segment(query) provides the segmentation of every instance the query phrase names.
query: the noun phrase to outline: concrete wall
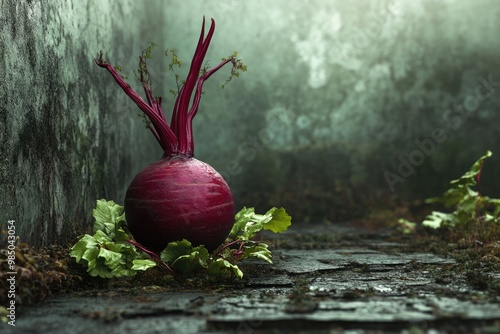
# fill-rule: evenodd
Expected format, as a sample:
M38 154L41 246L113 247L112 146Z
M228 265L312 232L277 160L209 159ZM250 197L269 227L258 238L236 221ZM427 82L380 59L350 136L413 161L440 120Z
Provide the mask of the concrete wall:
M153 137L144 128L135 108L104 71L93 64L91 59L101 48L110 62L122 66L132 84L137 54L152 40L159 45L151 70L155 95L164 95L166 111L173 102L168 90L175 87L160 50L175 47L180 58L188 65L197 40L203 14L216 19L217 29L206 59L213 65L236 49L250 70L221 90L228 71L221 71L207 82L201 106L194 123L196 157L211 164L228 179L238 205L255 206L260 210L284 204L298 222L325 218L336 221L353 219L392 198L420 198L441 193L452 178L457 177L489 148L495 156L485 167L482 190L491 195L500 196L500 126L500 38L500 7L495 0L464 1L396 0L318 1L261 0L179 1L136 1L14 1L0 0L0 63L1 221L16 220L20 239L39 246L64 241L91 224L90 214L96 199L105 197L121 203L128 183L139 170L162 155ZM401 161L411 161L409 171L400 168ZM187 65L178 74L186 73Z
M163 17L159 11L146 9L137 1L98 1L56 0L47 2L2 0L0 4L0 149L0 197L1 225L8 220L16 220L16 231L22 241L38 246L64 241L91 224L90 214L96 200L105 197L123 203L124 192L136 171L161 154L155 140L146 132L134 108L105 71L94 65L93 59L99 50L104 50L107 59L116 61L124 67L135 68L135 57L145 45L145 38L161 40L161 32L151 25L164 26Z

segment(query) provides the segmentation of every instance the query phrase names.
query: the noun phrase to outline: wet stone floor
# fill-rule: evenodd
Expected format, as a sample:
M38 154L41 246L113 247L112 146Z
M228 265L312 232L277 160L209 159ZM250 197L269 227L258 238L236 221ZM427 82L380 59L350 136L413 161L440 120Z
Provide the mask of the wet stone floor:
M338 226L318 226L314 228L294 228L279 237L269 236L270 247L273 253L274 265L248 261L242 268L246 276L242 281L194 288L183 288L178 284L173 290L157 285L138 286L133 289L110 286L106 289L97 289L53 296L41 304L26 309L18 315L15 328L2 328L2 333L153 333L239 333L243 334L258 333L500 333L500 298L474 288L457 268L457 260L449 256L408 250L404 241L391 238L390 233ZM486 273L495 276L500 279L500 273Z

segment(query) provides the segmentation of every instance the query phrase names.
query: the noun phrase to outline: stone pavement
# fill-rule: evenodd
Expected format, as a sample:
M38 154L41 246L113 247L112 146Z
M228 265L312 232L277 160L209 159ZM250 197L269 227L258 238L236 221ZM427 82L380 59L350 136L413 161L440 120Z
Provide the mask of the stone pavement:
M247 274L243 281L210 286L205 288L167 289L161 286L147 285L133 289L118 288L100 289L55 296L40 305L29 308L18 315L15 328L5 328L3 324L1 333L154 333L343 333L500 333L500 299L490 296L484 291L474 290L460 272L453 271L457 263L453 258L440 256L425 252L403 252L405 245L390 240L383 231L373 232L339 226L319 226L315 228L295 228L274 240L269 236L275 264L271 265L249 261L242 270ZM295 245L286 240L296 240ZM499 273L488 273L499 277Z

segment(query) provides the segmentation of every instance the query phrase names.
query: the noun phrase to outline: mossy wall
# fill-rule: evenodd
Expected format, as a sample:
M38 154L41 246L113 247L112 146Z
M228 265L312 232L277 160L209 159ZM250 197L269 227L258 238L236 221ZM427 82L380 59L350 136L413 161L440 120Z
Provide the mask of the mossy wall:
M154 10L150 10L137 1L24 1L2 0L0 4L0 149L0 197L1 227L8 220L16 220L16 231L21 241L38 246L64 242L74 236L75 231L91 225L91 212L96 200L105 197L122 203L125 190L135 173L161 154L153 138L145 135L144 127L135 115L136 111L106 72L95 65L93 59L99 50L105 50L106 58L114 60L124 67L135 68L135 56L144 46L143 35L158 40L162 38L161 31L152 26L152 22L159 26L164 26L163 15Z
M248 66L248 71L221 90L229 70L222 71L209 79L194 126L197 158L211 164L225 176L233 190L238 206L256 206L259 211L283 204L298 222L323 219L349 220L395 199L424 198L442 193L450 179L458 177L489 148L495 155L485 166L481 190L493 196L500 196L500 56L500 20L500 7L496 1L363 0L353 1L198 1L135 1L0 1L0 133L1 147L0 190L1 223L14 218L21 240L37 245L60 243L74 236L74 231L91 225L90 213L97 198L109 198L121 203L127 186L138 171L161 156L160 148L136 115L138 111L105 71L94 65L91 58L102 48L106 59L122 67L133 85L137 56L150 40L159 44L151 69L154 95L163 95L165 110L170 110L173 102L169 90L176 86L161 50L173 47L187 66L177 72L183 77L196 45L203 15L216 19L217 27L207 59L213 65L236 50Z

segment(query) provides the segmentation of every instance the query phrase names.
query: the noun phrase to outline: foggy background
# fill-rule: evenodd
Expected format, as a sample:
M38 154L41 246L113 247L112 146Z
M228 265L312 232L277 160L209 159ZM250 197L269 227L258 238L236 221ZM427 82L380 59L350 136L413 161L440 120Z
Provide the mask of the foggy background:
M179 49L180 54L191 54L198 32L199 16L213 17L218 24L208 58L215 61L236 49L249 70L221 91L217 85L227 74L222 72L208 84L201 109L195 121L196 151L197 157L210 163L227 178L240 205L265 207L284 204L299 219L349 220L385 204L392 205L400 199L413 199L439 195L448 185L449 181L460 176L489 148L495 155L486 165L482 185L483 192L498 196L500 188L498 158L500 87L500 22L500 3L493 1L328 1L301 2L297 1L227 1L207 2L202 7L197 0L164 7L166 24L165 42Z

